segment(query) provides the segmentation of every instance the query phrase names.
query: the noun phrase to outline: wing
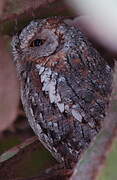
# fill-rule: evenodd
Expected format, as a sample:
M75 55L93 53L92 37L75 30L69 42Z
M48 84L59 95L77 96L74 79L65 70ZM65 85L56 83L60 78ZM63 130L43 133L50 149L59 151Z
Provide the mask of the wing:
M25 83L25 91L21 94L25 94L27 103L28 111L27 115L30 123L33 129L46 148L52 153L57 160L61 161L61 160L65 161L67 167L70 163L72 161L76 162L79 156L83 150L87 147L91 140L98 132L102 125L102 121L105 115L105 110L108 103L108 96L111 91L110 85L111 81L111 70L107 64L104 61L101 66L98 63L92 70L85 65L85 67L79 59L79 58L72 59L71 57L67 56L67 61L69 61L69 68L65 71L62 70L57 72L59 65L57 65L54 72L50 67L39 64L35 65L27 76L27 83ZM70 65L70 60L73 62ZM26 105L23 106L26 107Z

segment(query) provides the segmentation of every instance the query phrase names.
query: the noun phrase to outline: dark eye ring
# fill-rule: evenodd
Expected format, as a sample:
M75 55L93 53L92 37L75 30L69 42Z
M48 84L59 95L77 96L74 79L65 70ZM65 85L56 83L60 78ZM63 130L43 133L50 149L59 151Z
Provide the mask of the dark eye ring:
M45 41L46 40L40 39L36 39L34 40L30 43L30 47L38 47L42 45Z

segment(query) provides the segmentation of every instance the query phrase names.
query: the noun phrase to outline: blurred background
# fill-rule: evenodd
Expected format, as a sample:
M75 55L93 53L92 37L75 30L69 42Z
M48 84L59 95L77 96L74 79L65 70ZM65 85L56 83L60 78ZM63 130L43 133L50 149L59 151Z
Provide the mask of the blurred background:
M88 0L86 1L82 0L76 1L78 0L32 0L0 0L0 180L10 180L20 178L26 178L37 175L43 170L50 167L54 166L56 162L52 157L48 151L41 145L35 136L27 121L21 102L20 98L19 83L13 63L12 58L11 47L10 43L13 35L18 31L19 31L25 26L33 19L39 18L43 18L51 16L66 16L66 22L70 25L78 27L87 34L89 38L94 44L97 49L102 53L105 58L109 59L111 64L111 59L116 59L117 55L117 4L116 0L97 0ZM117 167L117 139L114 134L113 137L109 142L111 141L109 148L109 155L102 164L104 168L101 168L101 176L98 175L98 179L103 180L116 180L117 178L116 165ZM115 92L113 101L112 106L114 112L117 112L117 93ZM117 87L117 81L115 81L113 85Z

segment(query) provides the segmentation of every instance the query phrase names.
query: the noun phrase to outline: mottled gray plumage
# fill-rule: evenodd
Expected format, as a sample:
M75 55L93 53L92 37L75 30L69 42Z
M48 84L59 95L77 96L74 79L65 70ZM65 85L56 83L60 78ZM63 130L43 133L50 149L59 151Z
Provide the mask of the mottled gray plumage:
M66 167L71 167L78 159L83 150L87 148L92 139L99 131L103 125L103 121L108 104L111 92L112 80L112 69L87 39L85 35L77 28L71 27L66 24L62 18L49 18L30 22L28 26L23 29L21 33L13 37L12 43L14 60L21 83L21 96L23 105L30 124L36 134L38 135L39 139L59 162L64 162Z

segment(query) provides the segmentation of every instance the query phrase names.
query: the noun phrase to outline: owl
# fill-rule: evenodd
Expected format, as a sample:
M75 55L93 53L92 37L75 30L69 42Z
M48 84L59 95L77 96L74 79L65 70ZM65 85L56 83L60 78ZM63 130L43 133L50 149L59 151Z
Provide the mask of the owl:
M58 162L63 163L65 168L71 168L78 160L80 156L103 126L103 122L108 104L112 88L112 76L113 70L107 62L93 46L89 41L83 32L80 31L78 27L72 27L65 23L64 18L56 17L47 18L33 21L20 32L15 35L12 40L12 49L14 61L20 81L21 97L23 106L30 125L41 142L51 153Z

